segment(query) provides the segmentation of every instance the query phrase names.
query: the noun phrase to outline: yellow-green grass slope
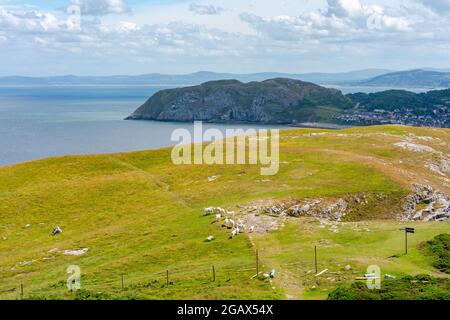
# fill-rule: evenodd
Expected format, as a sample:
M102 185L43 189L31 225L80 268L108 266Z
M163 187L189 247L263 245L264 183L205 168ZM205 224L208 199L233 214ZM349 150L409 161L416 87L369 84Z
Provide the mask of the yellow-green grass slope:
M259 167L246 165L220 166L174 166L170 157L171 149L107 155L60 157L0 168L0 299L20 299L20 285L24 287L24 298L51 299L98 298L133 299L323 299L338 284L351 282L371 265L379 265L383 272L396 275L426 273L445 277L433 268L431 260L419 250L419 244L449 230L449 223L406 223L417 228L417 233L410 237L410 255L404 256L403 233L398 230L406 225L394 219L402 200L412 190L412 183L428 184L445 192L449 192L448 179L426 168L427 163L435 160L436 154L411 152L393 145L406 139L430 146L445 155L449 153L450 130L435 129L383 126L334 131L313 129L286 130L281 133L281 167L278 176L261 177ZM355 193L365 193L369 196L384 193L389 199L381 206L376 201L347 217L338 234L330 231L313 218L289 219L284 228L261 235L241 235L229 241L229 233L203 215L203 207L221 206L232 210L256 200L314 197L339 198ZM66 287L67 269L71 264L81 267L82 294L69 293ZM259 249L262 271L277 270L277 277L272 281L255 278L255 249ZM313 247L318 245L319 269L330 269L324 276L314 277ZM89 252L81 256L65 256L60 251L89 248ZM53 237L49 234L55 226L61 226L63 234ZM216 282L212 281L212 265L216 268ZM209 243L204 241L210 234L216 239ZM169 270L169 287L166 286L166 270ZM350 271L341 271L348 264L354 268ZM221 176L209 183L208 176ZM124 274L124 290L120 287Z

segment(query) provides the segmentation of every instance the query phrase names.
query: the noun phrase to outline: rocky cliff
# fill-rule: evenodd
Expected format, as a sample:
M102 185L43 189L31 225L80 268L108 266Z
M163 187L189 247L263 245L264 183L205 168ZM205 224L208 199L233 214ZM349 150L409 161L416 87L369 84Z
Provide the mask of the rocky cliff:
M194 121L217 122L243 122L273 124L293 124L301 122L329 120L344 109L352 108L353 104L350 99L337 90L322 87L316 84L283 78L277 78L260 82L243 83L236 80L227 80L208 82L198 86L165 90L158 92L132 114L127 120L149 120L190 122Z

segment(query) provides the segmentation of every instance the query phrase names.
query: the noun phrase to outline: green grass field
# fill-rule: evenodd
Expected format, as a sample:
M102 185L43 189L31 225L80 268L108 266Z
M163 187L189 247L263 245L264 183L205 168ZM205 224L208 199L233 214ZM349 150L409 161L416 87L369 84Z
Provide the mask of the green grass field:
M119 154L53 158L0 168L0 299L21 299L20 285L23 285L25 299L271 299L326 299L329 292L339 285L349 283L363 274L369 265L379 265L383 272L395 275L412 275L424 273L440 277L448 277L432 267L432 259L419 249L421 243L449 230L449 223L406 223L418 230L410 239L410 255L404 256L404 235L399 229L407 224L396 221L395 215L403 198L410 192L413 183L427 184L449 193L448 174L444 177L426 168L425 164L435 160L436 154L418 153L395 147L394 143L407 139L430 146L445 155L450 154L450 130L385 126L339 130L299 129L283 131L281 137L281 167L278 176L261 177L259 166L241 165L206 166L172 165L169 149ZM360 193L371 195L387 194L387 202L379 203L374 199L366 206L346 217L347 221L340 224L338 233L333 233L314 218L289 218L284 228L263 234L241 235L229 241L229 233L202 213L205 207L219 206L232 210L257 200L320 197L334 199ZM71 264L81 267L82 292L71 293L66 289L67 269ZM258 248L260 259L260 270L267 272L275 268L278 274L273 281L252 277L256 272L255 253ZM318 247L319 269L329 269L328 273L319 277L314 276L314 246ZM64 256L61 251L89 248L89 252L81 256ZM53 238L50 234L55 226L61 226L63 233ZM216 282L212 281L212 266L216 269ZM203 241L210 235L216 236L213 242ZM352 271L343 271L344 265L352 265ZM209 183L208 176L221 176ZM170 283L166 286L167 269ZM418 137L434 137L425 141ZM123 274L124 288L120 285Z

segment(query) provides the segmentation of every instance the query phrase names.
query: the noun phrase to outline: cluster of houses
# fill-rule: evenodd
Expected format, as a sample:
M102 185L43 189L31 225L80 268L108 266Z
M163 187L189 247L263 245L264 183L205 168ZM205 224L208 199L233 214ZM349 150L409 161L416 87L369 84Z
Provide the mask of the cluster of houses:
M341 122L352 124L370 125L389 124L394 124L416 126L436 127L443 128L450 128L450 110L448 106L437 106L431 111L429 111L419 114L411 109L402 110L398 109L391 111L380 109L376 109L372 111L362 110L350 110L339 116L336 118Z

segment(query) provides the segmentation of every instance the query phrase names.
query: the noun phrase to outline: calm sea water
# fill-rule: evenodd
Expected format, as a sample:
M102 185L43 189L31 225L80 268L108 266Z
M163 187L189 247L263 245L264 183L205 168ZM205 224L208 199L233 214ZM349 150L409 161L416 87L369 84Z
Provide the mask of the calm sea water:
M153 94L158 91L168 87L97 87L0 87L0 166L6 165L53 156L80 154L121 152L164 147L175 144L170 140L173 130L181 127L189 129L192 133L193 125L189 124L155 122L149 121L124 121L123 119L130 114ZM205 128L215 127L223 132L228 128L243 128L255 126L205 124ZM339 88L345 93L354 92L355 88ZM257 126L261 128L270 128L270 126Z
M193 132L193 124L169 123L146 121L124 121L123 119L130 114L156 92L167 87L0 87L0 166L6 165L53 156L80 154L107 153L159 148L174 145L170 138L174 129L185 128ZM204 124L204 129L217 128L223 132L228 128L273 128L273 126L231 125Z

